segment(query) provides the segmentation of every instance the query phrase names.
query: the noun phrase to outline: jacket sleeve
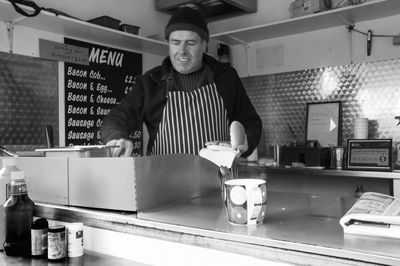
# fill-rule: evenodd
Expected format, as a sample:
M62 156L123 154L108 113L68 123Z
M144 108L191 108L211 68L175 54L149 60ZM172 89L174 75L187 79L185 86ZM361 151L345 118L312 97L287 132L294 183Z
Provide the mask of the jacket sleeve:
M104 144L111 140L116 139L124 138L128 139L130 134L132 131L141 127L143 122L143 111L144 93L143 80L140 75L137 79L132 91L125 96L121 101L121 103L112 108L108 115L104 119L101 128L101 139Z
M258 146L260 139L262 131L262 121L255 109L235 69L230 68L231 74L231 79L225 84L229 84L233 87L225 89L230 90L235 87L235 92L230 91L230 95L229 98L233 97L231 100L233 104L231 107L231 116L230 118L231 122L236 120L243 124L247 136L248 146L248 150L241 156L245 157L249 156L254 150Z

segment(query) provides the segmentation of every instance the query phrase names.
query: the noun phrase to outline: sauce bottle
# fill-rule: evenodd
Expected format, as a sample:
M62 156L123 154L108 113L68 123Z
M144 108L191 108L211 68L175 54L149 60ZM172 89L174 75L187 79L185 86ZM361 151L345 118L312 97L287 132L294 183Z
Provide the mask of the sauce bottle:
M34 204L27 194L27 189L24 172L20 171L11 172L10 196L3 206L5 214L5 236L4 251L6 255L17 256L31 256L31 226L33 219L33 214Z
M4 158L2 161L2 166L3 166L0 170L0 250L3 250L3 246L5 239L5 214L3 209L3 205L7 200L9 197L9 192L11 177L11 172L16 171L20 171L16 166L16 162L15 158Z

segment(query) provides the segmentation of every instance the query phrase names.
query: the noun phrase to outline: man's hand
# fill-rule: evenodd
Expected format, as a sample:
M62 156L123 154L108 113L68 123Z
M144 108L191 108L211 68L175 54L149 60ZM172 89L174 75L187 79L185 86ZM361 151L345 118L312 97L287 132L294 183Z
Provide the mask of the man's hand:
M133 149L133 144L131 140L120 138L122 139L115 140L111 140L107 142L107 145L112 146L118 146L111 149L112 158L113 157L129 157L132 155Z
M242 144L240 144L233 148L235 148L239 150L239 151L238 155L235 157L239 157L248 150L248 146L247 137L245 134L245 142Z

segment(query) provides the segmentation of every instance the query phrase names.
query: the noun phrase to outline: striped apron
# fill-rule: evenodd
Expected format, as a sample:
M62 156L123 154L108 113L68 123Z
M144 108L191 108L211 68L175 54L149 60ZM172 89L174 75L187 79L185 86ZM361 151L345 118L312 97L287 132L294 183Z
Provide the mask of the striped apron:
M196 154L204 147L207 141L220 140L229 140L229 123L226 110L222 99L218 93L215 83L211 83L203 86L191 92L183 91L169 91L166 105L164 108L157 135L152 148L152 155L161 154L181 153Z

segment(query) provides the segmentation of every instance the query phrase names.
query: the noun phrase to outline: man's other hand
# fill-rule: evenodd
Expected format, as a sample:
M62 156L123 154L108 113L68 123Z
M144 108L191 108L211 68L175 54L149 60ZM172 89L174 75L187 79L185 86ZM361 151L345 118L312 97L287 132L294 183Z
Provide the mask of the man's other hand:
M112 157L129 157L132 155L133 149L133 142L127 139L126 139L120 138L122 139L115 140L111 140L107 142L107 145L110 146L119 146L111 148L111 153Z

